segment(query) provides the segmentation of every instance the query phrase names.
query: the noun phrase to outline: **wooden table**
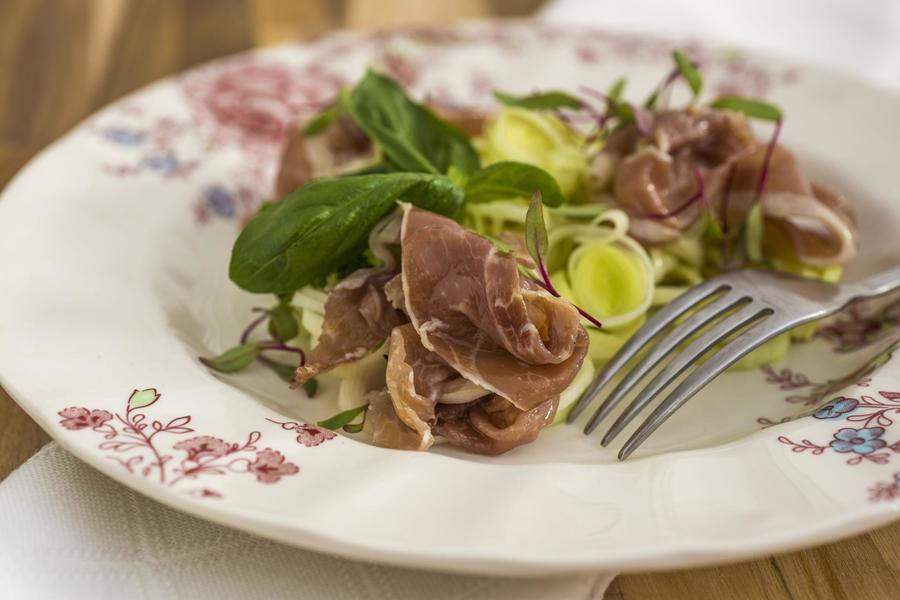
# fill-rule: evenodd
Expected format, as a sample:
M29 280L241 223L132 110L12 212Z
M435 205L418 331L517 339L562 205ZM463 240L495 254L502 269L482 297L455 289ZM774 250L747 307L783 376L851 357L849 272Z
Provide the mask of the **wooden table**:
M146 83L204 61L255 46L311 36L338 27L375 27L467 17L527 15L541 5L539 0L0 0L0 187L39 150L99 107ZM900 522L865 535L806 551L729 566L665 573L622 575L613 583L605 598L643 599L748 598L782 599L855 598L900 598ZM50 440L46 434L0 389L0 480Z

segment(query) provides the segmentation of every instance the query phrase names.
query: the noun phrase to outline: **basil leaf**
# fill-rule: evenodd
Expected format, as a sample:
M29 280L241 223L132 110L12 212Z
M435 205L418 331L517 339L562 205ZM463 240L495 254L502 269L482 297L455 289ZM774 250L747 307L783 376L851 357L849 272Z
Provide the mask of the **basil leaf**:
M512 161L504 161L492 164L473 173L468 181L465 189L467 202L479 203L506 198L528 198L537 190L550 206L558 206L566 201L554 177L542 169L533 165Z
M694 98L698 97L702 91L703 83L702 77L692 61L683 53L678 50L674 50L672 56L681 75L688 84L693 94Z
M290 304L281 303L269 312L268 331L275 339L285 342L294 339L299 333L299 325Z
M526 246L531 256L538 265L542 265L547 252L548 242L548 235L544 219L541 197L539 193L534 193L532 200L526 215L525 226L525 236Z
M627 82L626 78L623 77L616 80L612 85L606 94L608 101L613 103L618 102L622 95L626 86Z
M451 165L469 174L480 166L479 157L465 133L438 117L426 107L411 100L396 82L385 76L370 70L350 93L347 99L348 108L357 125L375 142L396 165L407 171L434 173L446 173Z
M335 430L340 428L355 427L349 424L361 414L365 413L368 408L368 403L360 406L341 412L325 420L317 422L318 426L331 430ZM352 433L358 432L365 421L365 417L361 423L357 425L361 426L356 430L347 430Z
M326 129L331 125L339 118L345 115L347 111L346 106L346 91L342 90L335 102L325 108L317 115L307 123L302 132L304 137L314 137Z
M580 109L584 106L583 102L575 96L562 91L555 91L540 92L529 95L516 95L496 90L494 93L495 98L506 106L510 106L533 110L542 110L564 108Z
M730 110L741 113L748 117L762 120L775 121L779 121L783 119L782 111L775 105L759 100L745 97L730 95L726 95L716 99L709 104L713 108L721 110Z
M307 395L311 399L316 395L318 387L318 382L315 378L311 378L306 381L302 386Z
M366 246L369 230L395 206L398 200L406 199L423 208L443 215L458 216L463 202L463 191L445 176L416 173L395 173L346 177L313 181L286 196L282 201L254 217L241 233L232 249L229 276L238 285L247 291L261 293L288 293L307 285L323 281L329 275L352 261L359 261Z
M199 359L201 363L213 370L226 373L230 373L239 371L250 365L260 355L260 347L255 343L247 343L229 349L213 359L201 357Z

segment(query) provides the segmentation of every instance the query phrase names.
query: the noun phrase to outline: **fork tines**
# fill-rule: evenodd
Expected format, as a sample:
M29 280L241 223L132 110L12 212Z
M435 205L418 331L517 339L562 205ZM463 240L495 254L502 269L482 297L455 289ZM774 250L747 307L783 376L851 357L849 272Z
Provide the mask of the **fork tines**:
M757 327L775 312L772 307L737 290L723 277L712 279L689 290L655 313L609 362L573 407L566 420L573 422L600 392L628 362L646 347L650 346L645 356L633 366L603 402L586 424L584 432L589 435L621 402L624 397L652 370L682 344L697 336L663 368L637 395L604 435L601 444L605 447L670 384L711 350L741 330L746 329L692 372L652 413L625 443L617 456L624 460L667 419L712 379L754 348L781 332L778 327ZM665 335L660 335L668 326L687 313L686 319Z

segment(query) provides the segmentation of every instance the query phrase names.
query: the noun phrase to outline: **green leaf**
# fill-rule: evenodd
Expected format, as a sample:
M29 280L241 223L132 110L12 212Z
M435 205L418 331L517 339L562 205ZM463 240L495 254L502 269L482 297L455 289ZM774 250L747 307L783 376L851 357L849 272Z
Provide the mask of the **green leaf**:
M229 349L218 356L211 359L203 357L199 358L200 362L212 369L220 372L229 373L240 371L250 365L260 355L260 349L257 343L247 343Z
M621 77L615 81L609 89L606 95L609 101L614 102L618 102L621 97L623 93L627 83L627 78Z
M318 388L318 382L315 378L311 378L306 381L302 386L308 397L308 398L312 398L316 395Z
M703 80L701 75L692 62L685 54L678 50L674 50L672 56L681 75L688 84L695 98L699 97L703 86Z
M437 116L426 107L411 100L396 82L385 76L370 70L350 93L347 99L348 108L356 123L385 153L395 164L407 171L433 173L446 173L451 165L465 173L470 173L479 167L480 159L465 133Z
M543 263L547 254L548 240L548 236L546 226L544 221L543 208L540 193L534 193L532 200L526 215L525 226L525 237L526 245L530 255L538 265Z
M284 342L294 339L299 333L299 326L293 310L289 303L281 303L269 312L268 331L274 338Z
M558 206L565 202L565 198L553 176L541 168L529 164L511 161L504 161L492 164L477 171L472 174L465 188L466 201L472 203L481 203L499 199L520 198L529 198L538 190L548 206Z
M762 246L762 242L764 222L764 216L763 207L761 202L757 202L748 213L744 227L744 239L746 255L748 259L754 262L759 262L763 260Z
M268 360L261 361L274 372L283 380L289 383L293 383L295 380L296 366L288 365L276 361Z
M347 89L342 89L337 98L333 103L326 107L317 115L307 123L302 132L305 137L314 137L326 129L338 119L347 113L346 103Z
M325 420L317 422L318 426L331 430L335 430L341 428L351 433L356 433L360 431L365 422L365 413L368 408L368 403L360 406L341 412ZM360 414L364 415L362 422L355 424L351 424Z
M144 408L156 402L160 396L160 395L154 387L141 390L134 390L131 395L128 402L128 406L132 409Z
M716 99L709 104L713 108L721 110L729 110L741 113L748 117L762 120L773 121L779 121L783 119L782 111L775 105L759 100L745 97L730 95L726 95Z
M260 293L288 293L307 285L323 281L328 275L346 265L361 260L371 228L392 210L398 200L407 200L427 210L453 217L459 214L463 201L463 191L445 176L416 173L396 173L326 179L310 182L293 192L271 208L259 214L244 228L233 247L229 271L230 278L244 290Z
M496 90L493 95L504 105L533 110L543 110L563 108L568 108L579 109L584 106L583 102L576 97L568 93L556 90L544 92L540 92L529 95L516 95Z

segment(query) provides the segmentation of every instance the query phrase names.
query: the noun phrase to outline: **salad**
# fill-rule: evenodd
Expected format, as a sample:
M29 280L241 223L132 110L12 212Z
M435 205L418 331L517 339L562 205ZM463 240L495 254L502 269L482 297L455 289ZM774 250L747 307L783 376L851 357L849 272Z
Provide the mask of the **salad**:
M838 194L807 179L792 152L777 142L785 119L779 107L757 99L729 95L701 102L703 80L697 64L676 49L672 69L641 103L627 100L624 77L604 91L584 87L576 93L552 90L522 96L496 91L500 109L493 113L416 102L392 79L372 70L315 116L300 123L284 149L275 187L276 201L264 204L233 244L229 276L248 292L275 295L271 308L260 308L234 348L202 362L215 370L233 373L259 361L313 398L321 375L340 378L337 414L318 425L355 433L366 430L376 445L422 451L441 441L470 452L495 455L535 440L542 429L559 421L602 366L654 311L692 285L729 268L764 268L835 282L858 249L853 211ZM743 359L733 368L751 368L779 359L794 341L810 337L814 330L807 327L776 338ZM685 86L692 98L685 106L671 106L674 86ZM768 137L758 138L752 122L768 128Z

